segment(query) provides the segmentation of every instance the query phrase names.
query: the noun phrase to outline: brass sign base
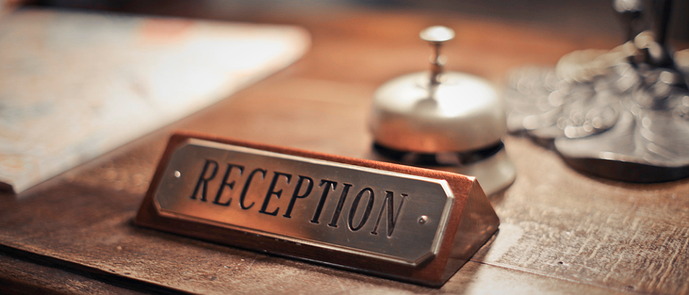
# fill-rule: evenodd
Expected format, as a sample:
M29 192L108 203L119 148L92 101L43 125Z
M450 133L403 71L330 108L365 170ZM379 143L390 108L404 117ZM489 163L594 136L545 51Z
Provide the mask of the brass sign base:
M189 133L179 133L172 136L135 220L138 225L252 250L301 259L394 279L431 286L441 286L497 231L499 220L481 187L474 178L453 173L318 153Z

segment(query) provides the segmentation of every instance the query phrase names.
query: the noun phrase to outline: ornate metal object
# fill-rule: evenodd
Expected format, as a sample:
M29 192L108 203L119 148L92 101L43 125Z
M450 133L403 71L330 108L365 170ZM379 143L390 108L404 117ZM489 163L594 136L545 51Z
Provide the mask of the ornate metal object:
M432 26L420 32L421 39L430 43L433 49L430 71L412 73L394 79L383 84L374 94L371 113L370 126L375 142L374 147L376 159L476 176L487 193L491 194L506 187L514 180L515 170L505 153L501 137L506 134L504 108L495 88L485 79L459 72L444 72L445 57L440 54L440 49L444 42L451 40L454 36L454 30L441 26Z
M523 132L545 144L553 143L555 148L569 165L580 171L610 179L637 182L655 182L675 180L689 176L689 96L686 75L669 53L666 41L666 30L671 1L654 1L654 32L637 30L642 3L634 0L618 0L612 3L627 27L630 41L610 51L588 50L573 52L561 58L555 69L529 67L517 70L510 76L505 95L507 106L507 124L509 132Z
M460 175L372 161L346 158L196 135L175 135L168 146L135 222L141 225L255 250L320 262L388 277L429 285L442 285L496 231L499 221L488 200L474 179Z

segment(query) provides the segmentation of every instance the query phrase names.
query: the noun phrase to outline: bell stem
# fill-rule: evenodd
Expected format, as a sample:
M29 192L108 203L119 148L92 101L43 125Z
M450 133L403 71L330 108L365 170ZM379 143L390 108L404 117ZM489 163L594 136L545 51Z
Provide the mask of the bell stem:
M430 85L436 85L440 84L439 78L443 71L443 64L441 60L440 49L442 43L438 42L433 42L434 48L434 55L431 60L431 68Z

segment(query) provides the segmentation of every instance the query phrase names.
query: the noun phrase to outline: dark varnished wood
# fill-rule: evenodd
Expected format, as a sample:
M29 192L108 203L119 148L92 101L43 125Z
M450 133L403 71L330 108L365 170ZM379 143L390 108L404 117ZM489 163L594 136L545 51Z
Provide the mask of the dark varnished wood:
M3 293L28 294L92 294L96 293L107 294L144 294L138 292L120 288L99 281L86 278L63 270L24 261L4 254L0 254L0 266L4 271L0 272L0 288Z
M111 274L112 278L133 287L134 282L197 293L234 294L308 294L491 293L495 294L516 293L617 294L642 293L689 294L689 180L649 185L631 184L602 180L574 172L553 152L522 138L506 137L506 150L518 168L517 180L509 189L490 198L501 220L500 232L440 289L427 288L243 250L134 226L132 222L170 135L177 128L345 156L368 158L371 142L365 123L370 96L379 84L399 74L426 68L428 48L417 40L417 32L425 26L438 23L457 28L457 40L446 48L451 62L447 69L467 71L499 82L509 68L526 63L554 64L562 54L584 47L611 48L618 42L606 36L563 36L545 29L486 20L404 12L373 13L364 11L317 15L295 19L279 15L258 15L255 20L302 24L313 33L313 49L297 64L209 108L18 195L0 194L0 244L11 249L0 262L13 267L0 267L0 283L42 284L38 278L62 283L45 285L44 290L59 290L59 286L74 284L54 277L70 264ZM16 250L30 256L49 257L60 264L45 267L14 258ZM83 278L89 284L99 284L102 278Z

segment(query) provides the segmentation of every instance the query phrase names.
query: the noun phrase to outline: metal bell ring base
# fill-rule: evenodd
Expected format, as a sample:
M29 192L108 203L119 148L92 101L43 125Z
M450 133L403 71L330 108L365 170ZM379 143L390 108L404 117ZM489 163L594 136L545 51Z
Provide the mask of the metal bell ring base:
M638 30L642 8L640 0L615 0L613 5L627 28L629 41L610 51L592 50L576 51L562 57L555 69L529 67L517 70L510 76L505 95L508 112L507 124L510 132L527 134L539 142L553 145L570 166L582 172L609 179L632 182L663 182L689 177L689 93L687 85L687 73L682 71L677 62L681 55L671 56L666 40L671 1L653 1L653 32Z

